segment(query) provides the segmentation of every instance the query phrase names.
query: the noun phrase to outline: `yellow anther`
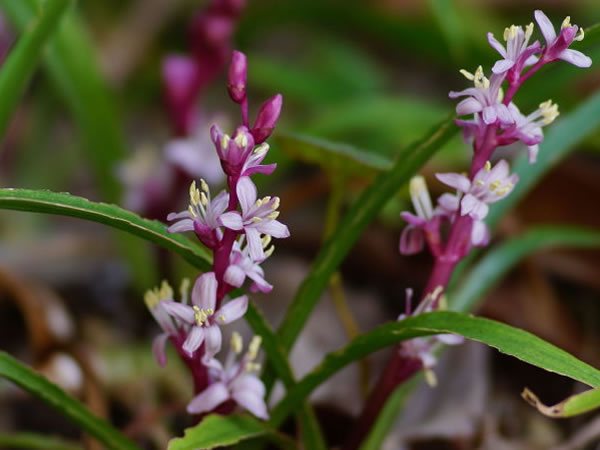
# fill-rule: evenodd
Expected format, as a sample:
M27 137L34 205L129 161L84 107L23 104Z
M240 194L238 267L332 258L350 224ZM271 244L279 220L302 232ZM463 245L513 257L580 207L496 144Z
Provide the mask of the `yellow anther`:
M263 199L257 199L255 203L255 207L257 207L257 208L263 205L264 202Z
M228 135L224 135L221 140L221 145L222 149L226 149L227 148L230 141L230 137Z
M206 322L208 316L212 314L207 312L210 310L205 310L201 309L197 306L193 306L194 314L194 319L195 323L199 326L202 326L204 322Z
M499 88L498 91L497 97L497 101L498 103L502 103L504 96L504 92L502 88Z
M225 323L227 319L226 318L224 314L220 314L217 319L218 320L222 323Z
M198 216L197 215L192 206L193 205L189 205L188 207L188 211L194 218Z
M183 301L187 300L188 293L189 291L190 281L188 278L184 278L181 282L180 287L180 296L182 300Z
M269 245L272 239L270 235L264 235L261 240L262 247L265 248Z
M204 179L200 179L201 186L201 190L204 192L208 193L209 192L209 188L205 180Z
M280 214L280 212L279 211L275 211L273 212L267 216L269 218L267 219L275 220Z
M490 183L489 188L492 191L494 191L499 188L502 184L502 182L498 180L499 181L497 181Z
M570 22L570 16L566 16L562 23L561 28L562 29L572 26Z
M155 289L151 289L147 291L146 292L144 296L144 300L148 308L151 310L160 302L160 299Z
M424 373L425 379L428 385L433 388L437 386L437 378L434 371L433 370L429 368L424 368Z
M196 187L196 183L197 182L193 181L190 186L189 191L190 200L191 204L195 206L198 205L199 201L199 192L197 188Z
M252 360L256 359L262 340L263 339L259 336L255 335L252 339L248 347L248 350L247 355L250 360Z
M233 351L237 354L240 354L243 348L243 340L241 336L238 332L234 331L232 334L231 339L231 347Z
M442 295L441 295L438 301L438 307L437 309L441 311L445 311L448 310L448 299L446 295L444 294Z
M239 147L246 147L248 144L248 139L245 133L240 133L235 137L235 141Z
M259 363L247 362L245 366L245 370L249 372L255 371L259 371L261 367L261 366Z
M471 81L474 80L475 77L474 74L471 73L464 69L461 69L459 72L466 78Z
M262 199L263 203L263 204L268 203L271 199L273 197L269 196L266 196Z
M259 217L254 217L250 220L254 223L258 223L262 221L263 220Z
M272 208L275 210L279 208L280 204L280 198L278 197L274 197L272 205Z
M505 188L499 189L496 192L497 195L501 196L506 194L511 189L507 187L503 187Z
M210 315L214 314L214 310L211 308L209 308L205 310L208 315Z
M505 28L504 35L504 40L507 41L516 37L517 37L520 27L517 26L513 24L509 28Z
M578 32L574 38L575 41L581 41L584 39L585 33L583 28L579 28Z
M261 155L267 153L270 147L269 146L267 143L263 143L255 148L253 152L257 155Z
M482 186L486 183L484 181L480 180L479 179L476 183L477 186Z
M525 40L528 41L532 35L533 34L534 26L533 22L531 22L526 26L525 31Z
M274 251L275 247L276 246L272 245L267 250L266 249L264 253L266 258L270 256L271 256Z
M490 172L491 170L491 163L488 159L488 162L487 160L484 166L486 172Z
M161 284L160 291L159 296L160 294L161 299L173 298L173 290L169 284L166 280L163 280Z
M204 206L206 207L208 204L208 200L206 195L205 192L201 192L200 195L200 203Z

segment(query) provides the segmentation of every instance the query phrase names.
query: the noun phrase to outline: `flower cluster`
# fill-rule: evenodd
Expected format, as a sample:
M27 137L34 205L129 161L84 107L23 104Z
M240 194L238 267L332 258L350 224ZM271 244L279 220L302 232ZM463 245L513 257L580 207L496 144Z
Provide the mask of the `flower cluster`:
M473 86L461 91L448 93L450 98L463 98L456 106L457 117L472 116L466 119L457 119L456 123L463 128L463 137L474 146L472 164L468 174L438 173L435 178L454 189L456 193L445 193L439 197L434 208L423 177L414 177L410 183L410 194L416 214L405 212L401 215L408 224L403 231L400 240L400 253L413 255L427 247L436 260L420 305L411 315L434 310L438 307L441 292L447 284L455 265L475 246L486 246L489 240L489 231L484 221L489 211L489 205L503 199L511 193L518 181L518 175L510 173L509 163L502 159L491 165L492 154L497 148L518 142L527 146L530 163L535 163L538 152L538 146L544 136L542 128L554 121L559 114L557 105L550 100L540 104L538 109L525 116L512 100L523 83L543 66L559 59L580 67L590 67L591 59L579 51L568 48L574 41L584 39L583 29L570 23L570 17L565 18L558 34L545 14L538 10L535 14L535 19L545 40L545 46L538 41L531 42L534 30L533 22L524 27L513 25L505 29L503 45L489 32L487 41L502 57L493 66L488 79L480 65L473 73L461 70L464 77L473 82ZM434 338L409 340L400 347L400 356L420 359L427 372L436 362L430 352ZM444 337L436 336L437 341L445 341Z
M242 123L231 137L225 134L217 127L213 126L211 136L223 171L227 179L226 188L213 197L206 181L192 182L189 191L189 206L184 211L168 214L169 232L193 232L202 243L213 252L213 270L198 276L188 300L189 282L184 281L181 288L181 301L175 301L172 290L165 281L161 287L147 292L145 301L164 332L155 339L152 351L160 365L166 364L165 345L169 340L194 376L196 396L188 405L188 412L195 414L207 413L212 411L229 412L238 404L260 418L267 418L268 414L264 399L265 389L255 372L260 368L255 361L261 341L255 337L250 344L248 352L236 362L242 348L241 337L235 333L232 338L232 351L223 366L215 357L221 351L222 339L221 326L234 322L246 313L249 299L246 294L230 300L227 295L235 288L242 287L246 279L251 280L249 291L271 292L273 286L266 281L260 264L273 253L272 238L284 238L290 236L287 226L277 220L280 201L278 197L266 197L258 199L256 187L250 177L256 173L271 174L277 165L261 165L270 147L264 142L273 130L281 110L282 100L280 94L267 101L260 110L253 128L248 127L246 87L246 56L234 50L228 80L229 91L233 100L241 106Z

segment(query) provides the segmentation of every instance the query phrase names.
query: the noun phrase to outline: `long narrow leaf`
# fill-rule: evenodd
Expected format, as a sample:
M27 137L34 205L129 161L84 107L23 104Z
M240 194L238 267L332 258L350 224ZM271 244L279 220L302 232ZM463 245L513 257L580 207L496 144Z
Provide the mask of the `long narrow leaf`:
M37 66L43 51L48 40L58 28L65 11L71 0L48 0L40 10L39 15L33 18L32 23L27 27L14 48L9 54L0 71L0 118L0 137L4 135L16 107L24 92L33 73Z
M321 364L300 380L294 389L288 392L284 398L271 413L271 424L277 425L290 414L302 399L307 397L314 389L335 373L352 362L382 348L414 337L448 333L458 334L470 339L481 342L509 355L546 370L560 374L594 387L600 386L600 371L579 360L575 357L530 333L496 321L455 312L433 312L386 324L356 338L343 348L326 356Z
M495 248L486 254L467 275L457 289L449 292L450 310L466 312L473 310L485 293L513 267L526 256L543 249L559 247L573 247L594 248L600 246L600 232L574 227L545 227L541 226L530 230L523 235L512 239Z
M55 408L104 444L107 448L117 450L137 450L140 448L111 425L92 414L83 404L71 397L60 388L4 352L0 352L0 377L6 378L45 402Z
M430 156L440 149L447 140L454 135L457 129L450 118L436 128L434 132L414 146L407 149L399 154L393 168L380 175L376 180L359 198L345 216L334 234L323 247L314 262L308 275L301 285L278 331L283 346L288 352L317 302L328 281L361 233L394 193L428 160Z
M27 433L0 433L0 448L22 448L28 450L83 450L82 446L78 444L59 438L51 436L33 433Z
M205 270L209 268L210 256L205 249L192 243L187 239L179 234L168 234L165 227L161 222L144 219L133 213L114 205L102 203L95 203L83 198L62 193L22 189L0 189L0 209L8 209L52 214L75 217L104 224L127 232L159 245L180 255L187 261L199 268Z

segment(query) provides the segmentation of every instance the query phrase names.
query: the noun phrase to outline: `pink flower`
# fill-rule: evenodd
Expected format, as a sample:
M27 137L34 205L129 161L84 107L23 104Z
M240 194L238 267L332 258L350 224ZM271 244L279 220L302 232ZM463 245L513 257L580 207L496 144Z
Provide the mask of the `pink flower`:
M242 211L232 211L222 214L219 219L220 223L227 228L237 231L243 230L246 236L247 244L249 250L249 254L253 261L258 262L262 261L266 257L260 235L263 234L277 238L285 238L290 236L287 226L276 220L279 214L277 210L280 202L279 197L266 197L257 201L257 192L256 187L249 177L244 176L239 179L236 190Z
M524 67L537 63L538 58L533 54L540 49L540 45L537 40L530 47L528 44L533 32L533 23L530 23L524 31L522 27L513 25L505 29L503 38L506 42L506 49L501 43L497 41L492 33L488 33L488 42L504 59L497 61L491 71L496 74L502 74L512 69L520 73Z
M224 368L218 360L212 359L208 364L212 377L215 381L188 404L187 411L191 414L199 414L209 412L228 400L233 400L239 405L257 417L265 420L269 418L266 404L264 399L265 393L265 386L256 374L261 365L253 362L256 358L261 342L260 337L255 336L249 346L248 351L239 361L235 361L236 357L241 353L243 344L240 335L234 332L232 336L232 343L231 348Z
M168 314L191 327L182 346L183 351L191 357L196 350L204 343L205 351L202 360L205 365L209 362L220 349L222 336L220 326L228 324L240 318L245 314L248 304L248 296L242 296L229 301L215 311L216 304L217 282L214 272L208 272L197 278L192 291L192 306L172 301L164 301L162 305Z
M283 98L281 94L277 94L261 104L254 126L251 131L257 145L263 143L271 134L274 129L279 117L282 108Z
M203 244L210 248L215 248L219 243L221 236L220 224L218 220L220 215L227 209L229 198L229 194L223 190L212 200L208 186L204 180L200 180L201 184L201 190L197 189L195 181L191 184L189 193L190 197L190 204L187 210L177 213L170 213L167 217L167 221L176 221L166 229L171 233L179 232L194 231Z
M590 67L592 62L590 58L577 50L573 50L568 48L574 40L582 40L584 37L584 31L576 25L571 25L569 15L563 21L559 35L557 37L554 27L546 15L540 10L536 10L534 14L541 32L545 39L547 44L542 56L545 61L550 62L560 59L579 67Z
M242 248L243 242L243 235L240 241L235 241L230 258L230 264L224 274L224 281L229 284L236 287L241 287L248 276L253 282L250 288L250 292L255 292L260 291L268 294L274 287L264 279L264 272L258 263L253 261L249 254L249 249L247 245ZM271 240L270 236L264 236L261 243L264 249L268 246ZM265 251L265 259L271 255L274 249L273 245Z
M501 160L492 168L488 160L485 166L476 173L473 181L464 175L453 173L436 174L437 179L464 194L461 200L461 207L460 214L464 216L468 214L475 220L481 220L487 216L489 209L488 205L504 198L511 192L518 180L518 174L509 175L509 165L505 160Z

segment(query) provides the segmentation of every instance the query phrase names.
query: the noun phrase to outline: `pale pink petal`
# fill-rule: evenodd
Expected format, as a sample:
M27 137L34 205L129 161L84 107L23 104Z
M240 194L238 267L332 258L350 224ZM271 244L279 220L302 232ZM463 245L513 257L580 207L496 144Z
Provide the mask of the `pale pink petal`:
M191 219L192 217L188 210L177 213L169 213L167 217L167 221L172 221L185 218Z
M463 336L452 334L441 334L435 336L437 339L445 344L450 345L455 345L462 344L465 340Z
M217 282L214 272L208 272L199 276L195 281L191 296L192 303L202 309L212 309L214 310L216 302Z
M194 221L190 219L185 219L178 221L168 227L167 230L170 233L182 232L193 231L194 229ZM172 219L167 219L170 220Z
M483 219L487 215L488 207L486 204L471 194L466 194L463 198L461 202L461 215L467 215L467 214L476 219Z
M212 198L211 207L214 216L220 216L227 208L229 200L229 193L223 190L213 199Z
M218 324L223 325L228 324L238 319L243 316L246 312L248 307L248 297L244 295L237 298L229 301L218 310L215 314Z
M473 113L481 111L483 105L473 97L468 97L458 103L456 107L456 112L458 116L473 114Z
M437 200L438 205L442 208L447 212L457 211L459 207L459 196L448 193L443 193Z
M205 352L202 359L202 363L206 364L219 352L221 348L222 338L222 334L220 329L218 325L213 325L204 328L205 336L204 344L205 344L204 350Z
M536 143L535 145L528 146L527 150L528 152L528 157L529 163L535 163L537 159L537 156L539 151L539 147Z
M245 176L249 176L258 173L260 173L265 175L269 175L273 173L277 166L277 165L278 164L274 163L273 164L263 165L259 165L251 167L250 167L243 172L244 177Z
M230 385L232 392L241 391L249 391L260 397L264 397L266 391L265 387L263 383L256 375L249 373L244 373L235 379Z
M190 357L200 347L205 337L205 330L201 327L197 326L193 326L190 331L187 337L182 346L182 348Z
M420 217L409 212L404 211L406 212L401 212L401 217L409 224L415 226L421 226L425 225L427 221L424 219Z
M545 39L548 45L552 44L556 38L555 30L553 25L545 14L540 10L536 10L534 13L535 19L537 22L541 32Z
M242 218L239 212L235 211L231 211L220 215L218 219L218 223L219 223L223 226L232 230L241 230L243 227L243 223Z
M410 255L418 253L422 251L425 244L424 233L422 229L409 225L403 229L400 237L399 248L400 253L404 255Z
M239 201L244 215L253 207L257 199L257 192L256 187L249 177L244 176L239 179L236 190Z
M238 404L257 417L262 419L266 421L269 417L266 404L265 403L264 398L257 395L252 392L248 391L240 391L232 393L232 397Z
M236 287L241 287L243 283L246 276L245 272L237 265L230 265L226 270L224 276L224 281L229 284Z
M507 59L503 59L496 62L492 68L492 72L498 74L500 74L506 72L512 68L514 66L515 62L511 60Z
M187 408L188 413L193 414L198 414L212 411L215 408L230 398L229 390L223 383L218 382L213 384L192 399Z
M165 349L165 347L169 337L169 333L162 333L155 337L153 341L152 348L152 352L158 364L162 367L166 366L167 359Z
M194 323L194 313L193 309L189 306L176 302L169 300L165 300L160 303L161 305L168 314L177 318L185 322L190 324Z
M506 58L507 54L506 55L506 50L503 45L499 42L497 40L491 32L488 32L487 36L489 44L504 58Z
M503 104L499 104L495 106L495 110L498 117L500 121L504 124L511 124L515 122L515 121L507 106Z
M474 220L471 235L471 244L476 247L485 246L489 241L489 230L484 222L479 220Z
M592 62L591 58L579 51L571 49L564 49L558 56L558 58L565 61L578 67L586 68L591 66Z
M276 220L263 220L255 225L255 228L260 232L271 236L277 238L286 238L290 236L290 233L288 227L282 223Z
M483 109L482 116L484 123L488 124L493 124L497 119L496 109L492 106L488 106Z
M256 228L248 227L245 228L247 243L249 251L250 258L254 261L262 261L265 257L264 251L261 240L259 231Z
M251 287L251 291L255 289L265 293L270 293L273 288L273 286L267 282L264 278L263 274L256 270L252 270L247 273L249 278L253 280L254 283Z
M462 192L468 192L471 186L470 180L466 176L454 173L437 173L436 178L443 183L456 189Z

